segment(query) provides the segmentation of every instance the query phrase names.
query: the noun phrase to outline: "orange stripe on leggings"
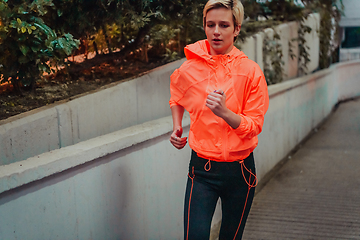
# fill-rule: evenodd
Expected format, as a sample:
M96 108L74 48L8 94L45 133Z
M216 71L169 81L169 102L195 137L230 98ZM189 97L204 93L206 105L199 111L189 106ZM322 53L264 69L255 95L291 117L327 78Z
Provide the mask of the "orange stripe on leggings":
M192 175L191 177L189 173L188 175L192 182L190 194L189 199L188 209L188 213L187 232L186 240L188 240L189 228L190 212L190 207L192 194L194 182L193 180L195 175L194 174L194 166L192 166Z
M257 178L255 174L253 174L251 170L248 170L244 164L244 161L240 161L239 163L241 164L242 174L244 178L244 179L248 186L248 190L244 207L240 221L239 225L238 226L237 230L233 239L235 240L241 225L242 221L245 211L249 194L251 188L256 186L257 184ZM249 180L249 181L246 180L243 169L244 168L250 173ZM251 176L254 176L254 180L252 184L250 184L251 180Z

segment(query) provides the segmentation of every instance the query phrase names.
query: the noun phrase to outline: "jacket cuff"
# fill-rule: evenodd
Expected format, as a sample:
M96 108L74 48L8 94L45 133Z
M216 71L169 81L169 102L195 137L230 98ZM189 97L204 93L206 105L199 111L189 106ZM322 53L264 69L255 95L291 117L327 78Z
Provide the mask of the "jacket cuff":
M238 128L234 129L235 133L239 136L243 138L245 137L252 138L254 134L255 135L257 135L253 132L254 130L255 129L251 129L252 121L252 120L245 116L241 114L240 113L241 121L241 122Z

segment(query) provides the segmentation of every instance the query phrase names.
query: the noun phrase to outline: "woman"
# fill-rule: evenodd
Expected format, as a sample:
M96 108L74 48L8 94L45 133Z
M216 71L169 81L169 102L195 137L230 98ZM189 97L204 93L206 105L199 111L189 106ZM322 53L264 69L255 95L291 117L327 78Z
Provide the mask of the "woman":
M182 131L182 119L185 108L189 113L191 120L189 136L189 144L192 150L185 198L184 219L184 239L192 239L196 240L209 239L212 218L219 196L221 200L222 220L219 239L241 239L247 217L252 203L256 182L254 159L252 153L258 142L257 135L261 132L265 114L269 102L266 82L263 73L256 63L248 59L246 55L234 46L234 41L239 33L244 14L242 3L238 0L209 0L204 8L203 15L203 23L207 38L185 47L186 62L171 75L171 83L170 87L171 97L169 101L173 119L173 131L169 141L178 149L182 149L187 143L187 137L181 137Z

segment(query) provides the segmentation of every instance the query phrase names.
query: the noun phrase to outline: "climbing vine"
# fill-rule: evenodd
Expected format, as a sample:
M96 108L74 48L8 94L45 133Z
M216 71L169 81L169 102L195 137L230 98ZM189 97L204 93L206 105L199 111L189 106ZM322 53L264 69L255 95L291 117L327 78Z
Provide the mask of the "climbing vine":
M319 68L322 69L329 67L332 62L335 62L335 59L332 59L335 49L338 44L338 36L337 32L339 28L338 24L340 20L341 15L344 9L343 0L319 0L315 1L311 0L302 0L305 6L305 8L312 12L318 12L320 15L320 28L319 33L320 45Z
M282 58L283 58L282 47L280 43L279 44L280 36L274 29L274 35L272 39L269 36L265 35L263 42L263 52L264 72L263 70L268 85L275 84L283 81L284 79L284 68L283 70L284 62Z
M310 48L309 47L306 43L305 34L309 33L313 30L309 26L305 25L305 21L307 17L308 16L304 16L299 22L298 35L298 37L291 40L292 41L296 41L298 45L299 52L298 57L298 75L301 76L307 73L308 65L310 61L310 56L309 52ZM290 57L293 59L296 55L293 51L292 49L293 47L289 41Z
M326 6L326 4L320 11L321 18L320 25L320 30L319 34L320 40L320 54L319 65L320 69L323 69L329 67L331 63L331 52L332 48L331 43L331 37L334 26L333 27L331 12L331 5Z

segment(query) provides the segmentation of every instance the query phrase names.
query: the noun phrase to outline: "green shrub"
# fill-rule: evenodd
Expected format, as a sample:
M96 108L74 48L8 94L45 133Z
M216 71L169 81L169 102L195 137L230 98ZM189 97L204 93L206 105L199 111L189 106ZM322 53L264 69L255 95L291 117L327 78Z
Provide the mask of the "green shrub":
M53 64L55 62L63 61L68 56L79 46L79 41L73 38L72 34L64 34L58 35L54 30L47 26L41 17L47 13L46 8L54 6L51 0L42 0L34 1L30 4L25 4L20 1L18 4L10 3L6 0L0 1L0 14L1 18L0 35L0 66L1 82L10 81L13 85L15 90L21 94L20 86L30 87L34 92L36 80L40 78L45 72L51 73Z

